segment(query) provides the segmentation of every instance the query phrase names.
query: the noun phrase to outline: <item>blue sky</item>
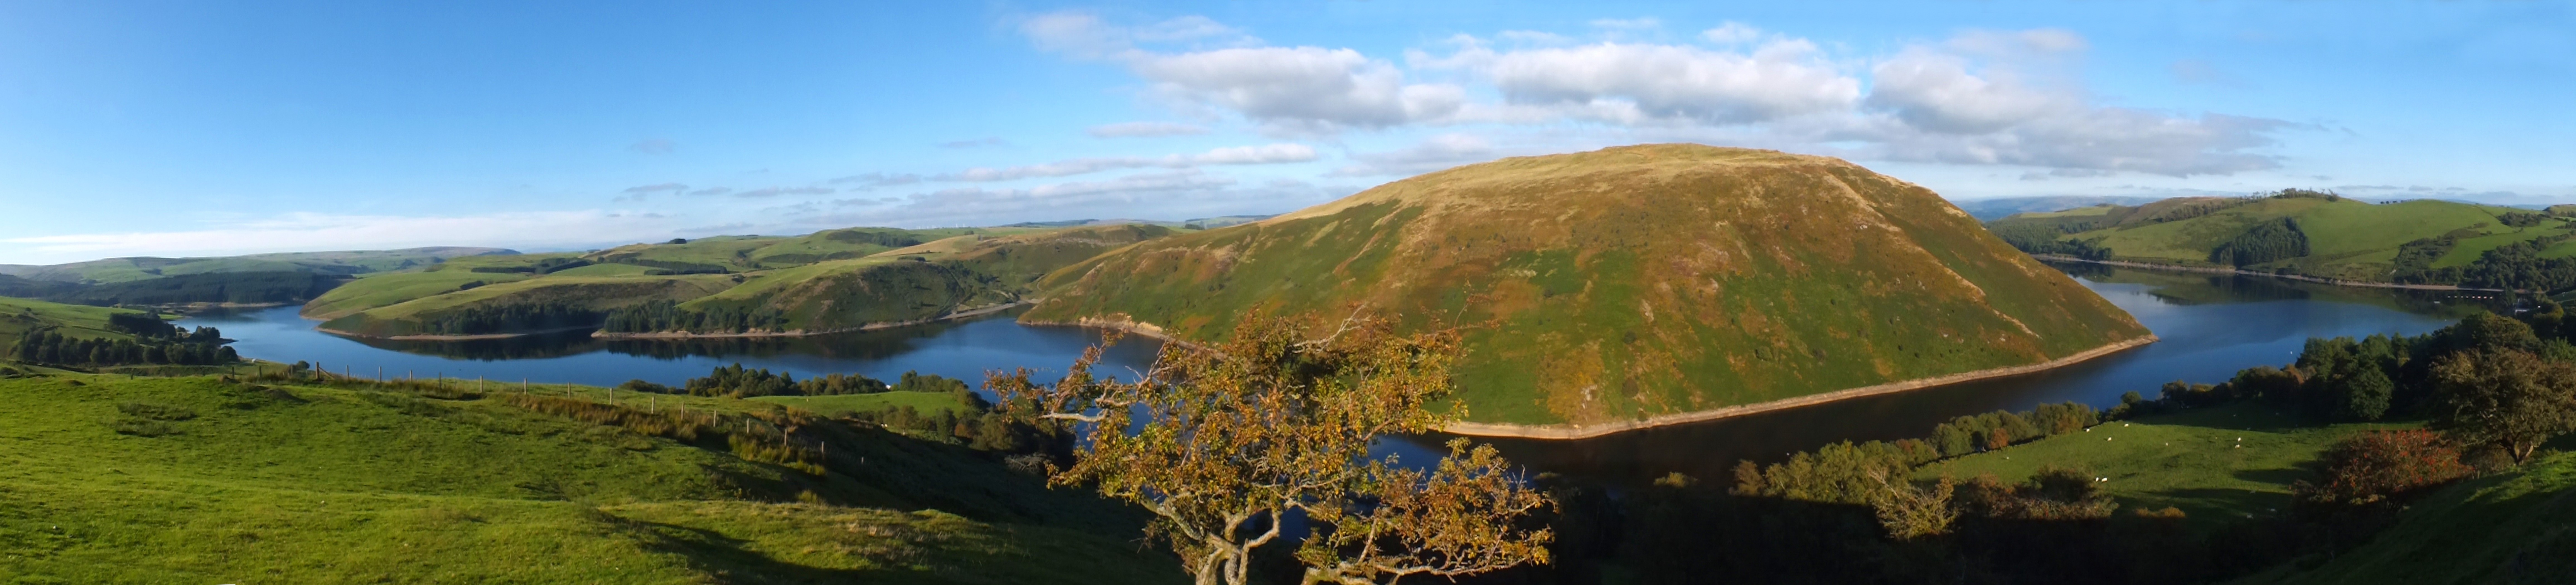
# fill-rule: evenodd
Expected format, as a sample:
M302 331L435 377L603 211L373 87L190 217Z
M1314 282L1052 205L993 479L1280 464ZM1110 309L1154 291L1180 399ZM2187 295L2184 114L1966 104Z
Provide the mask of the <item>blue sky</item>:
M1503 157L1677 140L1840 156L1959 199L2011 196L2239 194L2299 185L2370 197L2440 197L2512 203L2576 202L2576 11L2569 3L1559 2L891 3L65 2L0 2L0 263L52 263L106 257L469 245L559 250L728 233L792 234L852 225L941 226L1084 218L1166 219L1285 212L1428 170Z

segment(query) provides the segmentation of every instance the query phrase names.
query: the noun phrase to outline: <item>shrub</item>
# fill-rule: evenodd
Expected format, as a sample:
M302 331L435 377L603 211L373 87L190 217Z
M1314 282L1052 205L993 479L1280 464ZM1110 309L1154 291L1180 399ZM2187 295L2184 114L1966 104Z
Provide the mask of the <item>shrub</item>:
M2312 484L2304 481L2294 484L2293 493L2302 503L2348 506L2368 505L2426 488L2441 485L2469 475L2472 469L2461 461L2459 452L2440 435L2431 431L2417 430L2367 431L2339 441L2326 451L2323 484Z

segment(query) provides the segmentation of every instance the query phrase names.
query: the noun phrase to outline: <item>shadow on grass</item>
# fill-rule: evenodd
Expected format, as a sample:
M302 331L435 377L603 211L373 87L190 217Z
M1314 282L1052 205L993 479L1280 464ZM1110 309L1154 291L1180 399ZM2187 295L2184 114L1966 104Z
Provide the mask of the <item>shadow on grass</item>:
M685 559L691 569L723 583L821 583L874 582L936 583L947 582L930 575L886 570L840 569L809 566L777 559L747 548L751 541L726 536L711 530L604 515L604 519L626 528L627 532L641 540L648 550L675 555Z

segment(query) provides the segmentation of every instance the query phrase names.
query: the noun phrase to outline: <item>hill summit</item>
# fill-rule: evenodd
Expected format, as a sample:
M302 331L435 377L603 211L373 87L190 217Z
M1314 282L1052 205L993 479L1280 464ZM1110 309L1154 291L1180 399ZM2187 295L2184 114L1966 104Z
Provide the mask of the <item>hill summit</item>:
M1456 373L1470 423L1451 430L1473 433L1574 437L2046 367L2152 341L2145 327L2088 289L2010 247L1931 191L1834 158L1671 143L1497 160L1396 181L1326 204L1262 221L1140 243L1054 272L1039 283L1046 299L1025 320L1114 324L1188 340L1223 338L1240 316L1257 309L1333 320L1357 307L1398 318L1404 327L1460 326L1469 351Z

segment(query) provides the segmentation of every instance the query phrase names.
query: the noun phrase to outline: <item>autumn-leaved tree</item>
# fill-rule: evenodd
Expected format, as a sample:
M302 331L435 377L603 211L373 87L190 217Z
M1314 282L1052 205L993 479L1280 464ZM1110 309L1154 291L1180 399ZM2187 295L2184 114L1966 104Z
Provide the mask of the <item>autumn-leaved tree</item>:
M988 379L1005 413L1077 426L1083 439L1069 466L1051 468L1051 484L1094 487L1107 497L1138 503L1156 516L1149 533L1169 542L1200 584L1247 582L1256 548L1303 538L1296 557L1304 564L1306 583L1351 584L1389 582L1411 575L1458 576L1547 561L1551 531L1524 526L1533 515L1554 503L1522 481L1491 447L1451 441L1448 456L1429 469L1407 468L1390 457L1371 458L1368 447L1377 436L1431 432L1449 419L1429 406L1452 389L1448 371L1460 349L1454 332L1395 335L1384 321L1355 317L1317 337L1286 320L1255 314L1244 319L1229 340L1207 347L1167 343L1151 370L1127 381L1093 375L1101 348L1092 348L1052 385L1034 382L1026 369ZM1290 514L1304 514L1311 534L1284 533Z
M2483 349L2444 356L2434 365L2433 374L2444 402L2434 423L2466 445L2502 447L2516 462L2526 461L2539 445L2557 436L2576 431L2576 366L2539 357L2529 352L2509 349Z

